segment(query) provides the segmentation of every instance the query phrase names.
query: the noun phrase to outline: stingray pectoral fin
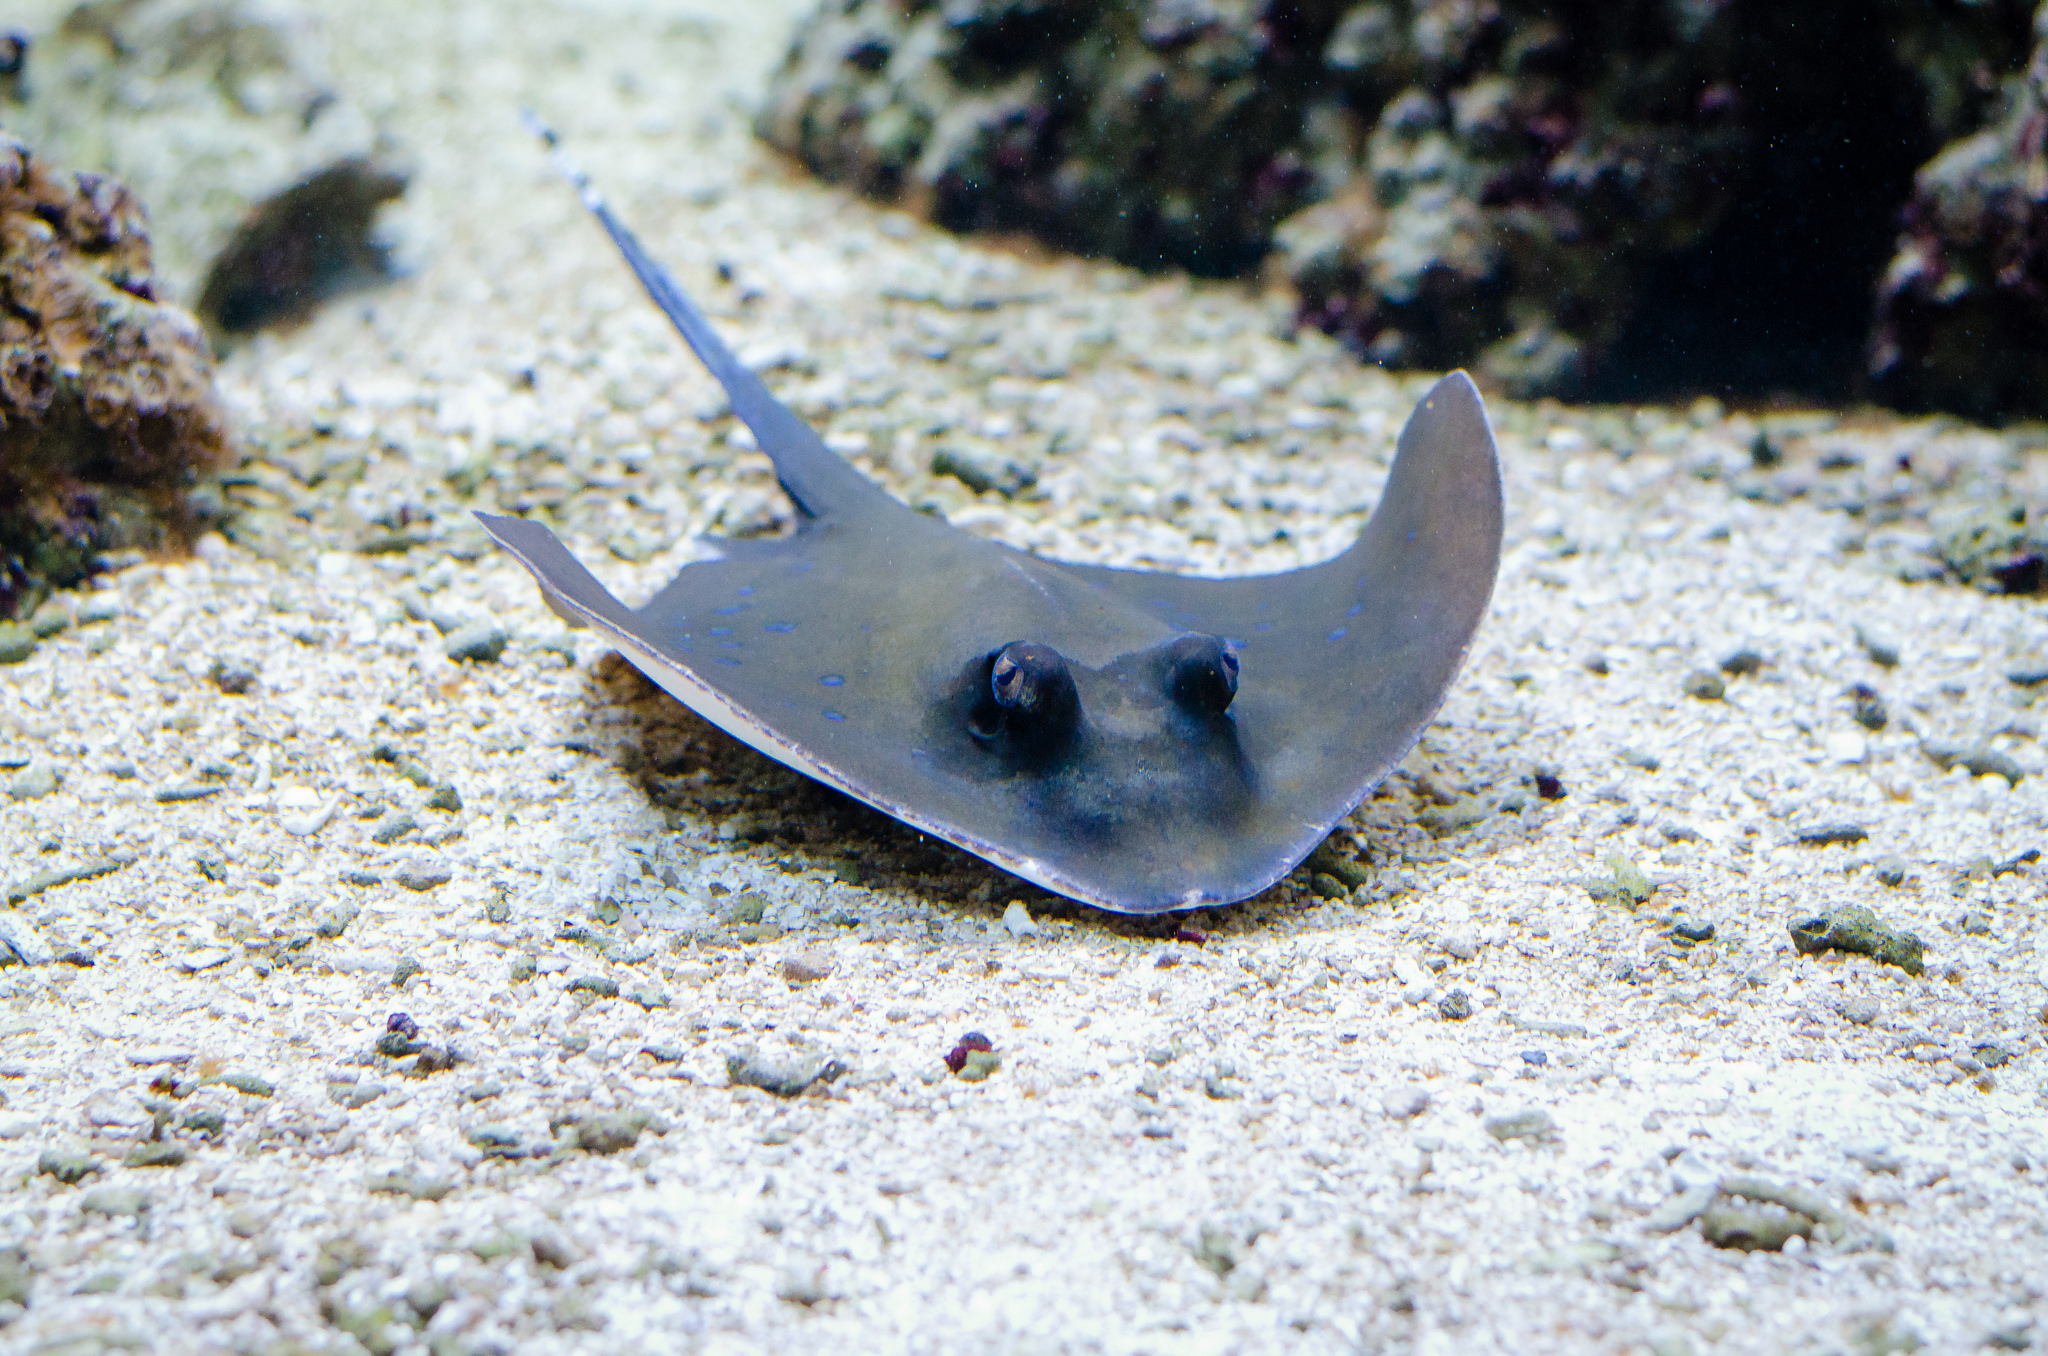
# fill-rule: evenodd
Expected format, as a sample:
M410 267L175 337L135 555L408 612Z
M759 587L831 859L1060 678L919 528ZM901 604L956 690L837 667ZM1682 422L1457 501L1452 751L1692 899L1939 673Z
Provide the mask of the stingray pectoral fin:
M632 626L632 614L565 547L552 531L540 524L509 516L479 512L474 515L490 536L522 563L535 578L550 609L572 625L597 624L611 630Z

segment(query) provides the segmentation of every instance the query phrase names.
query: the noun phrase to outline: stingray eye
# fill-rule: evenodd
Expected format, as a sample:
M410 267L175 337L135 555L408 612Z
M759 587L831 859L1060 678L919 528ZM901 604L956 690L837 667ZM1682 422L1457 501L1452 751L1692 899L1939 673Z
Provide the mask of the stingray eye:
M991 685L993 694L998 703L1006 707L1016 707L1023 701L1026 685L1025 669L1009 651L1018 648L1013 646L998 655L991 672Z
M1187 710L1204 715L1220 715L1229 708L1237 691L1241 664L1235 651L1225 639L1210 635L1187 634L1178 638L1167 647L1166 687L1172 700Z
M1052 710L1073 693L1073 679L1064 658L1049 646L1026 642L1014 642L999 651L990 670L991 693L1000 705L1022 715L1031 715Z

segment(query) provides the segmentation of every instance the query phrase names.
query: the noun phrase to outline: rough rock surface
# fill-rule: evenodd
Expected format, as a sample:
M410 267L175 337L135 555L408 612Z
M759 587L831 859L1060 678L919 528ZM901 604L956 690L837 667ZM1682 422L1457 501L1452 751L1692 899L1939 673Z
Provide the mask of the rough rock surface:
M2000 115L1987 128L1953 142L1919 172L1905 215L1905 229L1880 285L1878 325L1871 358L1871 374L1889 402L1908 408L1952 408L1979 415L2048 413L2048 5L2036 13L2037 46L2025 73L2008 78L1999 89Z
M1895 0L1842 17L1789 6L1367 0L1366 4L1128 0L1097 6L1014 0L838 0L819 9L778 76L759 130L812 169L960 228L1016 229L1129 262L1235 273L1273 247L1272 271L1294 291L1298 317L1391 367L1475 366L1513 394L1603 395L1691 386L1839 394L1853 390L1864 366L1870 299L1916 164L1999 114L1998 80L2026 62L2028 7L2014 0L1959 7ZM2036 136L2017 113L2005 121L2007 142Z
M106 176L55 170L17 139L0 131L0 620L30 608L49 587L76 584L112 549L164 546L189 527L181 495L196 471L219 464L227 449L224 416L215 399L208 346L191 316L157 299L144 211L129 190Z
M1240 272L1260 256L1278 220L1305 201L1310 178L1297 153L1298 127L1320 74L1319 52L1343 7L1338 0L1313 0L1284 8L1187 0L1149 5L1051 0L952 0L946 4L851 0L823 6L792 50L758 124L761 135L820 174L885 198L900 198L951 229L1031 230L1067 246L1145 266L1178 266L1213 275Z
M327 70L324 29L308 11L285 0L87 0L29 43L25 98L9 118L34 144L66 163L115 174L148 204L164 288L222 336L301 317L322 298L389 272L389 247L372 232L378 206L402 194L407 178L394 147L357 103L341 96Z

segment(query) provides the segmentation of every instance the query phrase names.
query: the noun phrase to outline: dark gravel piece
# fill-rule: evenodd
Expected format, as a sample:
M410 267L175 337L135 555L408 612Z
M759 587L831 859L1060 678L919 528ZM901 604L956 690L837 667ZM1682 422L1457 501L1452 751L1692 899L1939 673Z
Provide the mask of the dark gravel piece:
M80 881L93 879L112 873L132 864L136 859L132 856L120 856L102 859L76 867L41 872L7 889L6 900L9 905L17 905L48 890Z
M1961 765L1974 777L1997 774L2016 787L2025 775L2024 769L2009 755L1987 746L1929 741L1921 746L1925 755L1945 771Z
M1469 994L1460 987L1451 991L1438 1000L1437 1007L1438 1014L1442 1019L1452 1021L1461 1021L1471 1017L1472 1007Z
M510 633L500 624L490 621L479 621L462 627L447 636L444 647L449 659L460 662L487 663L496 662L502 655L510 639Z
M202 800L219 794L227 788L217 785L184 785L162 788L154 793L155 802L167 804L179 803Z
M620 992L618 983L609 977L596 975L587 975L572 979L565 985L565 991L573 993L579 992L588 993L600 998L616 998Z
M1861 826L1843 823L1823 826L1799 832L1794 840L1802 845L1815 846L1849 845L1866 841L1869 833Z
M2009 670L2006 676L2010 682L2020 687L2029 688L2048 683L2048 666L2030 666Z
M794 1097L815 1084L835 1081L849 1070L839 1060L827 1060L815 1063L789 1064L770 1063L750 1054L736 1053L727 1056L727 1073L733 1085L754 1087L780 1097Z
M425 892L446 884L452 879L452 871L444 866L433 864L405 867L395 872L393 878L395 882L406 889L418 892Z
M1688 695L1701 700L1721 700L1725 695L1725 685L1721 678L1711 671L1702 669L1688 673L1682 681L1682 690Z
M1716 934L1716 926L1712 921L1679 919L1673 922L1671 933L1674 938L1687 943L1698 944L1712 940Z
M1719 667L1723 672L1733 676L1753 675L1761 670L1767 662L1761 654L1752 649L1744 648L1736 651L1725 657L1720 663Z
M1924 945L1915 934L1897 931L1864 905L1846 905L1830 913L1796 920L1788 924L1794 946L1800 955L1816 955L1830 950L1871 956L1883 963L1896 966L1917 977L1924 973Z

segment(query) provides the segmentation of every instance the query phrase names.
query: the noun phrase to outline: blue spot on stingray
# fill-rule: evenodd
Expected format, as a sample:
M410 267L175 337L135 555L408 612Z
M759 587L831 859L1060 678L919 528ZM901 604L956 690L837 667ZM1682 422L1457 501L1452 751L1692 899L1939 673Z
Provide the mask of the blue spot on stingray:
M1334 642L1340 640L1347 634L1348 628L1340 627L1330 632L1327 637L1327 641Z
M1417 535L1417 530L1410 530L1406 535L1405 541L1411 542L1415 540Z
M829 721L838 722L844 722L846 718L843 714L827 708L823 713L824 717Z
M723 665L731 667L737 667L741 666L741 661L737 659L722 655L718 655L713 657L715 661Z
M724 641L719 643L721 649L739 650L744 647L740 642Z
M735 615L745 610L744 605L730 605L732 606L722 607L715 610L716 615L725 616Z
M1347 610L1346 617L1356 617L1363 609L1363 602L1355 603Z
M750 585L743 586L736 590L737 595L743 597L749 596L756 592L756 587Z
M734 633L734 629L730 627L714 627L709 630L709 634L716 636L729 636Z
M844 685L845 681L844 677L839 675L823 675L819 680L821 685L829 687L839 687Z
M1276 624L1272 622L1256 622L1253 629L1260 632L1271 630Z
M769 622L764 624L763 630L770 633L784 634L792 632L797 629L797 623L791 622Z

